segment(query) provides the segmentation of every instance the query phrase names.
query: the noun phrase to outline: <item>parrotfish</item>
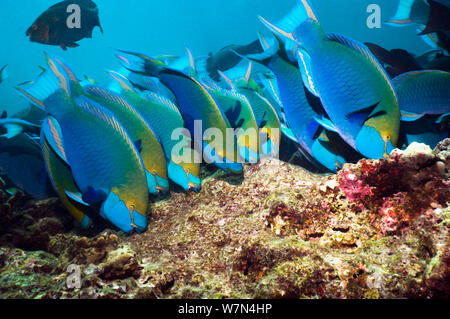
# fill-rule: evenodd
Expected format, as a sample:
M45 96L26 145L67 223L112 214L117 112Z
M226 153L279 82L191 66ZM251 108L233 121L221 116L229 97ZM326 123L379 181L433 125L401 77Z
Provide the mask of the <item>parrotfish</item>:
M82 228L87 228L91 223L91 218L84 213L84 211L89 208L69 199L70 194L76 194L80 192L73 179L70 167L65 156L64 145L59 125L55 119L51 117L49 117L43 122L41 134L41 144L43 156L45 161L48 174L51 182L61 201L68 211L76 220Z
M177 104L182 115L186 126L190 132L195 137L197 131L202 134L202 145L198 145L203 148L204 156L217 166L227 172L238 173L242 172L242 165L240 162L239 154L235 151L235 140L227 141L227 129L233 131L225 116L220 109L217 103L211 94L201 82L195 78L180 71L167 68L163 63L155 59L142 54L125 51L120 51L128 57L122 57L121 60L125 67L134 72L150 76L157 76L161 81L165 85L173 92L176 98ZM213 131L207 130L211 128L215 129L214 133L219 132L218 136L214 136ZM195 126L196 123L201 123L201 128Z
M47 175L39 144L27 135L23 133L9 139L0 138L0 169L2 174L5 174L15 187L22 190L34 198L39 200L47 198L53 195L50 182Z
M397 93L401 116L401 121L413 121L418 119L427 114L432 115L438 115L443 116L437 121L450 114L450 73L443 71L425 70L423 71L414 71L403 74L393 79L393 84Z
M325 33L306 0L301 0L308 14L308 19L300 24L293 33L286 32L262 19L263 23L271 30L297 43L298 47L297 54L300 68L304 76L304 84L319 97L330 119L324 118L318 120L325 128L337 132L351 146L363 155L370 158L378 158L388 155L396 146L399 134L400 114L396 94L387 73L366 46L345 36Z
M76 42L84 38L92 38L93 29L98 26L103 34L98 14L98 6L91 0L65 0L54 5L41 14L26 32L26 35L30 37L30 41L44 44L61 46L65 51L68 47L72 48L80 46ZM73 27L69 26L68 22L73 11L73 5L78 6L80 15L79 20L79 26L74 25Z
M280 120L275 109L268 99L267 99L258 92L262 92L262 90L253 79L250 78L251 73L252 63L250 62L246 73L244 76L234 79L230 79L221 72L219 71L222 77L229 85L232 91L236 91L245 96L249 102L252 109L261 133L266 134L266 138L261 139L260 153L268 156L277 157L279 153L280 133Z
M75 75L68 65L58 58L55 58L69 77L72 87L72 93L76 92L84 95L108 110L113 113L125 129L130 137L135 143L144 164L149 192L153 194L157 194L162 191L167 191L169 187L167 176L167 168L162 147L156 135L150 126L138 111L125 99L121 96L111 91L100 86L88 85L81 87Z
M47 116L47 112L46 112L32 104L28 104L27 107L24 108L16 113L15 113L10 117L13 118L20 119L26 122L40 127ZM7 119L7 116L3 117Z
M194 163L195 156L192 152L192 156L187 155L190 160L186 161L181 160L184 154L175 154L174 149L178 142L172 139L172 135L175 129L183 128L184 124L182 116L174 103L170 100L153 92L147 92L141 95L133 89L131 84L125 76L111 70L109 73L120 85L121 89L121 95L131 103L134 107L150 125L159 139L163 148L167 164L169 178L186 190L199 190L201 186L200 176L200 163ZM184 146L180 151L195 152L195 150L190 148L191 139L183 135L184 141Z
M261 53L263 50L258 40L256 40L251 43L247 45L230 45L223 48L214 54L210 53L208 58L206 61L206 69L208 73L210 78L216 81L220 80L220 76L218 70L223 72L236 66L242 59L239 55L235 54L235 52L241 55L245 55L252 54Z
M58 63L62 65L72 84L72 90L82 90L82 94L112 112L125 129L134 142L143 162L147 178L147 182L150 193L155 194L168 190L169 186L167 174L167 167L163 149L158 138L151 127L138 111L124 98L118 94L100 86L93 85L77 86L78 81L75 75L70 69L68 65L63 62L57 57Z
M167 191L169 187L167 173L167 167L163 149L158 138L152 128L141 114L123 97L100 86L89 85L85 85L82 89L85 96L98 103L113 113L126 130L130 137L135 143L144 164L149 192L153 194L157 194L161 192Z
M223 112L224 112L230 124L236 131L237 141L241 156L249 163L254 164L258 163L260 150L259 145L259 128L253 111L249 101L244 95L234 91L225 89L212 82L205 85L212 94Z
M265 47L266 54L247 56L251 59L258 60L269 68L276 75L277 93L282 105L283 121L281 131L289 138L297 144L300 151L312 164L316 166L321 165L332 171L336 171L339 168L346 162L352 161L353 158L359 156L347 156L344 158L343 154L352 154L356 153L355 151L341 152L351 148L338 137L332 136L332 132L326 130L315 120L326 114L317 98L310 93L304 86L301 73L298 64L290 61L288 57L283 44L279 38L275 36L278 43L271 44L263 38L261 38L262 45Z
M64 150L76 184L80 190L80 194L74 194L73 198L78 198L80 202L92 205L100 204L100 215L125 232L130 233L134 230L140 232L146 229L147 225L148 191L147 180L142 160L133 141L115 116L105 108L77 92L77 86L65 71L63 65L59 64L57 59L46 56L47 62L50 69L31 85L25 88L17 88L28 100L49 112L57 121L60 125L64 144Z
M0 137L12 138L24 132L25 133L32 134L39 137L40 129L40 125L34 124L19 118L0 118Z
M449 127L450 121L447 120L447 124L444 120L437 122L439 115L429 115L427 114L414 121L401 121L401 131L403 138L403 145L406 146L414 142L428 144L433 150L439 142L449 137Z
M394 26L408 25L412 23L415 23L426 26L424 30L419 34L421 35L441 31L450 30L450 0L400 0L396 14L387 23Z

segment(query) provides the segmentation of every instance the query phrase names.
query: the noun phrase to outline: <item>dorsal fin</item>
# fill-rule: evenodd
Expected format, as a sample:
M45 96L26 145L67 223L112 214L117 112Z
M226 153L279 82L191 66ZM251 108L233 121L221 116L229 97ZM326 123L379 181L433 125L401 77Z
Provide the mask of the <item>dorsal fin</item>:
M107 72L112 78L118 82L122 89L126 92L135 92L133 88L132 89L132 85L128 79L128 78L121 74L115 71L109 70Z
M252 61L249 61L249 64L244 78L247 85L248 85L250 78L252 70Z
M187 46L186 45L186 49L188 56L189 60L189 64L192 69L195 72L193 73L197 73L197 70L196 69L194 57L189 47Z
M231 79L227 77L224 73L219 70L218 71L218 72L225 82L227 83L231 90L235 91L236 89L236 88Z

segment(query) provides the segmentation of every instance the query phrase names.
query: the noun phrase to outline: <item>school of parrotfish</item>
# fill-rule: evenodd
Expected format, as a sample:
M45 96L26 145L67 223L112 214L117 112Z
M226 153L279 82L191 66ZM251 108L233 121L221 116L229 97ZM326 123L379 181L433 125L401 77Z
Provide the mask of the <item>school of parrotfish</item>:
M388 23L394 25L417 24L421 36L434 48L420 57L401 49L387 50L373 43L363 44L343 35L325 32L307 0L299 0L296 7L283 19L275 23L260 17L267 30L249 45L231 45L207 57L195 57L188 48L185 57L165 55L155 56L120 49L115 53L123 68L117 71L108 71L112 83L102 87L86 76L82 81L68 63L57 56L44 53L46 64L36 78L18 85L17 89L31 104L29 109L9 118L5 112L0 119L0 147L1 187L11 193L20 189L38 199L57 194L66 208L83 228L91 225L94 217L99 215L126 233L143 232L147 228L149 196L167 192L172 182L187 191L200 191L200 157L228 173L241 174L244 164L257 164L262 157L279 157L291 144L309 168L321 172L336 172L347 162L354 162L364 157L378 159L386 156L395 148L402 148L413 142L424 142L432 147L449 135L450 102L449 43L449 1L401 0L396 14ZM60 23L67 13L62 9L67 1L54 5L41 15L27 31L30 40L63 48L79 46L75 42L92 35L92 29L100 24L98 7L90 0L69 1L79 4L88 23L84 29L71 32ZM0 84L6 77L6 66L0 69ZM248 132L256 132L254 138L249 138ZM208 133L215 128L214 138ZM231 144L228 133L233 133Z

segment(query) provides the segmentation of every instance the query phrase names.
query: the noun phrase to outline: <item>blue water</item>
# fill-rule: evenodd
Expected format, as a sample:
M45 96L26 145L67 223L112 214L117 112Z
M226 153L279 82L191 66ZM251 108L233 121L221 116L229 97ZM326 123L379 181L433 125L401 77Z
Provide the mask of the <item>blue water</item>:
M118 63L114 55L114 48L145 52L151 55L171 54L180 55L184 54L185 45L189 45L195 55L199 56L214 52L229 44L245 44L255 40L257 31L264 29L256 15L261 15L272 21L278 20L294 6L295 0L131 0L94 0L100 9L100 19L105 32L101 34L97 27L92 38L79 41L80 47L63 51L60 47L31 43L25 35L26 30L42 12L58 1L42 0L1 0L0 5L0 28L2 32L2 41L0 53L0 66L8 64L9 78L0 85L0 110L5 109L11 114L28 105L13 88L17 84L34 78L39 72L38 66L44 64L43 54L44 50L61 56L73 66L78 76L87 75L101 83L108 83L109 79L104 70L118 67ZM417 35L414 27L397 28L385 25L380 29L369 29L366 25L367 16L366 9L369 4L375 3L381 6L382 21L386 20L394 14L398 2L394 0L310 0L320 21L327 32L335 32L344 34L363 42L374 42L389 49L402 48L415 53L421 53L429 49Z

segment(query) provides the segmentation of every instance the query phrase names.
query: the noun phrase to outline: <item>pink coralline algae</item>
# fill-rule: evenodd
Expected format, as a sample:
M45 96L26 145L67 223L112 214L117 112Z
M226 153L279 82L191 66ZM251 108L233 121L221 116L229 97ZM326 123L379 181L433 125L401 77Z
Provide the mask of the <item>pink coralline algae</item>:
M388 159L372 160L362 160L356 165L346 165L338 175L339 188L345 195L348 201L357 203L362 210L366 209L376 213L373 217L374 222L382 233L393 232L410 225L413 219L430 209L445 207L450 197L450 184L446 176L446 165L430 148L423 144L412 143L405 151L394 150Z

